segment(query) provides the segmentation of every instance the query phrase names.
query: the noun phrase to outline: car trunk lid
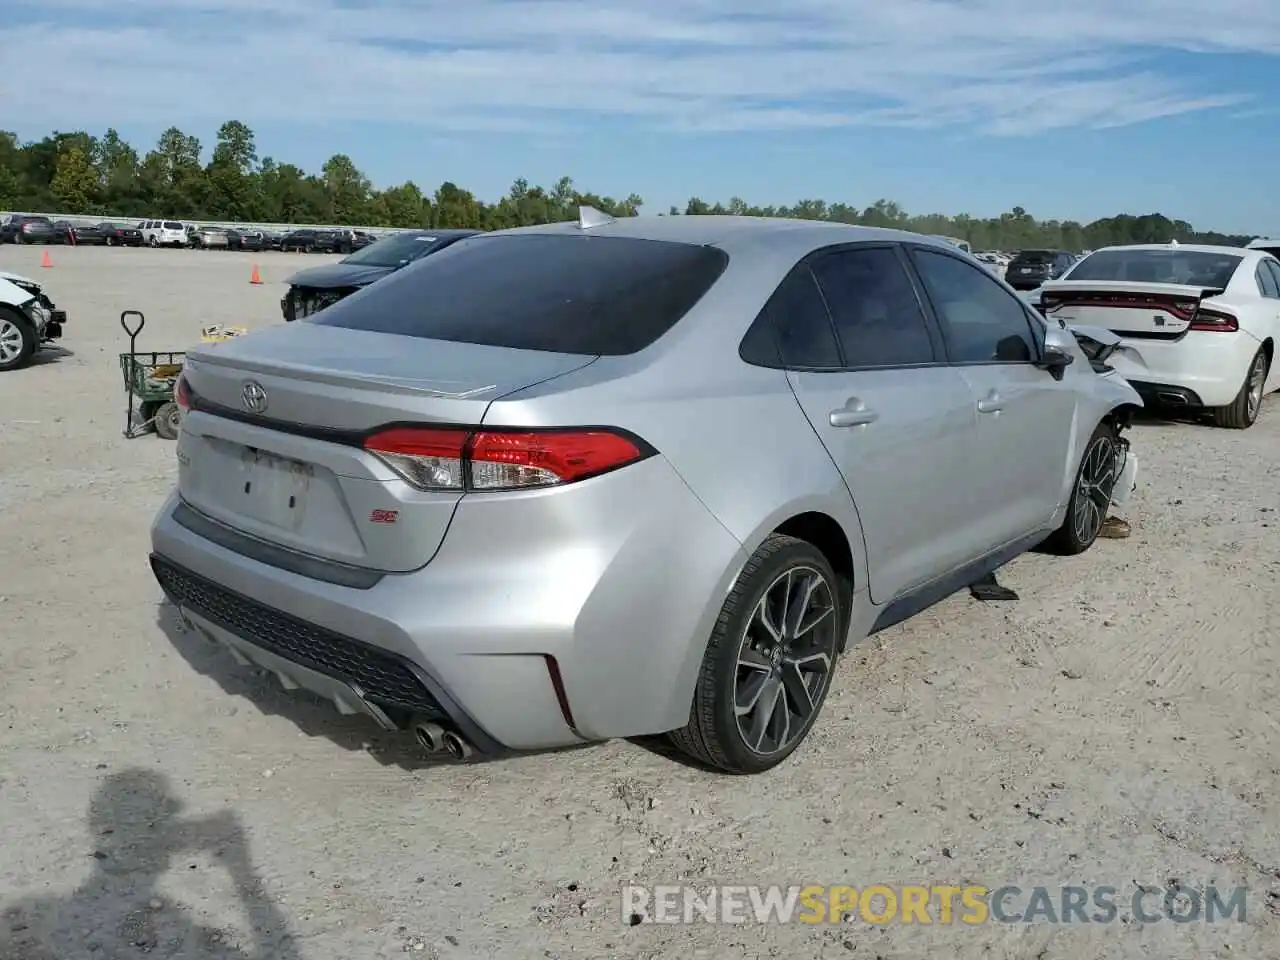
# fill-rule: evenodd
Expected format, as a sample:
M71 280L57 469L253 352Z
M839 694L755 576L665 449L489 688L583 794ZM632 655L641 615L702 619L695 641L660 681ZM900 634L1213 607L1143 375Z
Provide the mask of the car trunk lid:
M184 374L192 402L179 443L179 492L188 504L212 519L261 540L346 565L400 573L426 565L440 545L461 492L425 492L410 486L382 460L361 448L361 438L392 423L479 425L493 399L587 366L595 357L508 349L303 324L268 329L190 351Z
M1122 337L1153 339L1177 339L1202 320L1214 316L1235 316L1215 302L1210 312L1204 304L1221 294L1223 289L1173 283L1128 281L1061 280L1047 283L1040 290L1040 306L1045 313L1070 325L1085 324L1107 329Z

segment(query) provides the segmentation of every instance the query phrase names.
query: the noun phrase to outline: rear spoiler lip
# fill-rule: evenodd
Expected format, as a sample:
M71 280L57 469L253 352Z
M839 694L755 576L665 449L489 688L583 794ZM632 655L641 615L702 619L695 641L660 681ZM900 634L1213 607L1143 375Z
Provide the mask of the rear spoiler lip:
M1180 295L1178 289L1169 289L1143 290L1142 287L1177 288L1184 292L1180 296L1193 298L1199 303L1223 295L1227 289L1220 287L1209 288L1190 285L1157 283L1145 284L1121 281L1077 281L1065 280L1046 283L1032 292L1036 295L1035 305L1042 305L1045 296L1069 296L1073 291L1080 292L1111 294L1159 294L1166 293L1172 296Z

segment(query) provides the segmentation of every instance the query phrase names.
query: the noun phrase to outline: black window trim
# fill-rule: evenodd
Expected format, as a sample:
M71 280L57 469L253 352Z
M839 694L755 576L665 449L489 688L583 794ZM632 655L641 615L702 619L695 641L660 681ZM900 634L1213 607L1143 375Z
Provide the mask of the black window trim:
M931 320L942 332L949 365L959 367L996 366L1034 366L1043 361L1045 335L1047 328L1043 322L1033 322L1029 305L997 278L966 260L934 245L915 242L904 242L914 281L922 293ZM954 359L947 326L935 308L916 260L917 252L927 252L949 257L978 272L1013 300L1020 308L1033 344L1033 356L1031 360L989 360L967 361Z
M773 289L739 341L739 356L744 362L754 366L800 373L838 374L842 373L929 369L949 366L943 336L925 298L917 276L900 243L895 241L859 241L833 244L813 250L806 254L790 269ZM826 296L812 269L814 262L838 253L889 248L894 252L911 286L926 329L934 356L933 361L911 364L885 364L877 365L849 364ZM784 361L776 331L765 315L765 311L779 289L800 273L806 273L821 298L840 362L838 366L814 366L789 364ZM766 324L773 347L773 356L769 359L745 356L744 347L757 324Z

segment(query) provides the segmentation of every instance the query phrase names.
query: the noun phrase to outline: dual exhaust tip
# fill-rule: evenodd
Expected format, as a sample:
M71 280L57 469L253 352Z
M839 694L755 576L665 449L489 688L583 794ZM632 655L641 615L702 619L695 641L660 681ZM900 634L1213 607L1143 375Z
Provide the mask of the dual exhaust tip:
M427 753L447 753L456 760L463 761L470 759L474 754L474 748L468 741L455 731L447 730L435 721L415 721L411 727L417 740Z

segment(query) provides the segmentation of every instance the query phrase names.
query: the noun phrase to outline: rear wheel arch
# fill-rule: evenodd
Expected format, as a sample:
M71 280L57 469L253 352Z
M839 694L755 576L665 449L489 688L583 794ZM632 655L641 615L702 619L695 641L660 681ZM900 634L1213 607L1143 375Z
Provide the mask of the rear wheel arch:
M828 514L818 511L808 511L791 517L773 530L770 535L788 536L811 544L826 557L840 581L842 607L847 617L850 612L856 577L853 553L849 538L841 524Z

